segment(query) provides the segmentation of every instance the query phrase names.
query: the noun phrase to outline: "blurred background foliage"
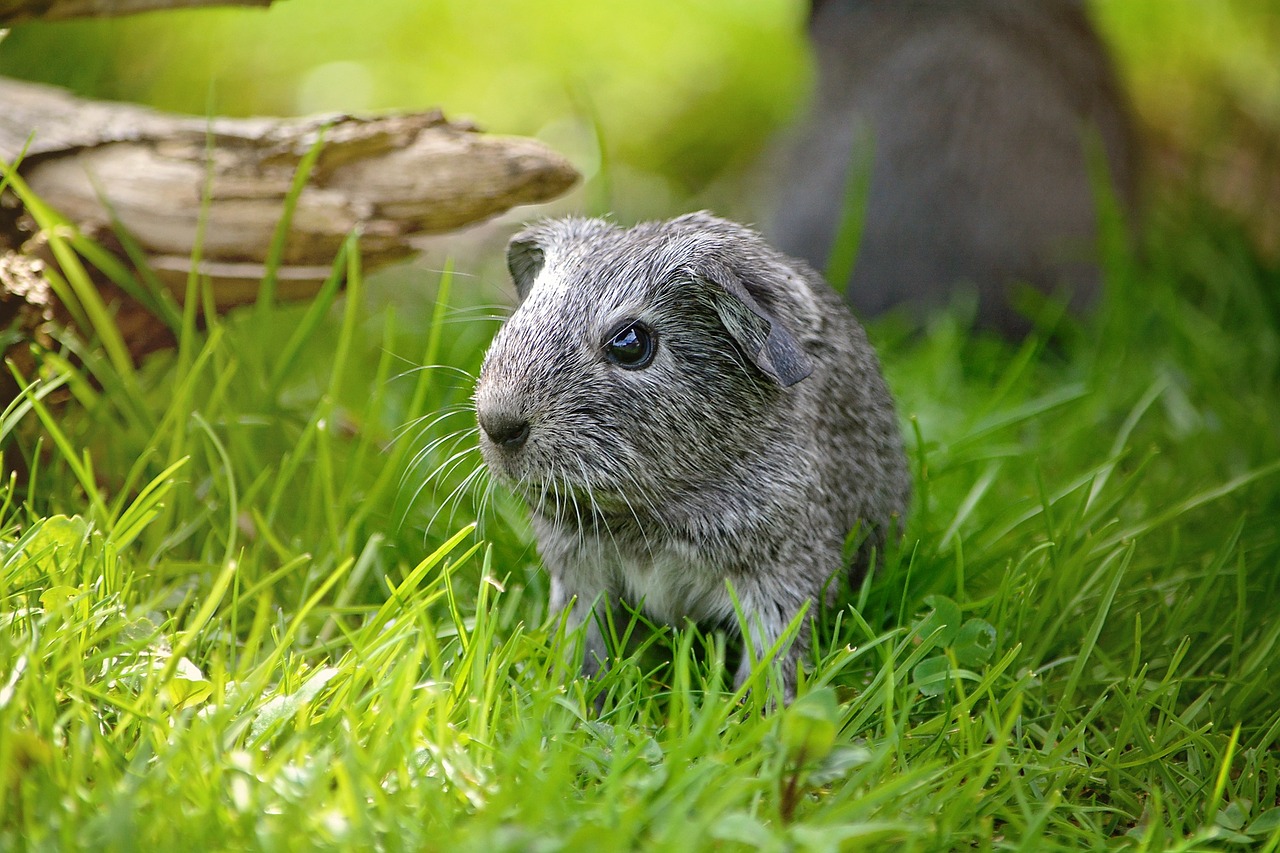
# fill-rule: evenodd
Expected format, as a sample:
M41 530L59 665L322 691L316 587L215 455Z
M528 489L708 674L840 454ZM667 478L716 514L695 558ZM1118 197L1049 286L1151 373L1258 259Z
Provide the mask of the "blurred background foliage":
M1129 94L1145 138L1154 183L1204 195L1230 215L1244 221L1258 248L1274 261L1280 254L1280 3L1275 0L1095 0L1089 5L1101 32L1112 47L1116 65Z
M748 217L741 177L781 129L802 113L814 72L803 34L809 5L801 0L484 0L283 0L266 11L237 8L151 14L113 20L29 24L15 28L0 46L0 74L60 84L88 96L135 101L174 111L236 115L441 108L452 118L471 118L490 131L538 136L574 160L588 180L568 204L595 213L609 208L623 220L706 204ZM1092 12L1114 54L1136 111L1166 173L1199 174L1235 201L1264 207L1280 198L1273 169L1280 132L1280 3L1276 0L1093 0Z
M0 49L0 74L63 84L84 95L140 102L175 111L232 115L417 110L440 106L451 119L471 119L488 131L540 137L571 158L586 178L598 177L607 158L609 193L617 192L639 210L664 211L667 201L702 189L709 180L754 158L772 133L795 114L810 81L802 31L807 6L794 0L679 0L623 0L606 4L566 0L425 0L285 0L267 10L237 9L159 13L114 20L30 25L14 29ZM591 197L604 205L598 187Z

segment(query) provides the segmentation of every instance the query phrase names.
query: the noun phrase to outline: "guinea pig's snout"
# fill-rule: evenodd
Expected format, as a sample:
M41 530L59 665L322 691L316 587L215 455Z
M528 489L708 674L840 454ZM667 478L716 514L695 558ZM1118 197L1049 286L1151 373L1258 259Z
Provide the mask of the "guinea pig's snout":
M509 451L518 450L526 441L530 432L530 424L527 418L508 411L495 410L491 407L479 406L477 412L478 421L481 428L493 443Z

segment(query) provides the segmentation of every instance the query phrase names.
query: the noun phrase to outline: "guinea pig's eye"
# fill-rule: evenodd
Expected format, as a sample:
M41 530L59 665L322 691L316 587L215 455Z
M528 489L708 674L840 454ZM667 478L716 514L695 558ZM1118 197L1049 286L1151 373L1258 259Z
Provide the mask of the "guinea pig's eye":
M604 345L604 351L607 358L614 363L626 369L640 369L648 366L654 358L656 346L655 334L645 325L638 321L627 321L610 334Z

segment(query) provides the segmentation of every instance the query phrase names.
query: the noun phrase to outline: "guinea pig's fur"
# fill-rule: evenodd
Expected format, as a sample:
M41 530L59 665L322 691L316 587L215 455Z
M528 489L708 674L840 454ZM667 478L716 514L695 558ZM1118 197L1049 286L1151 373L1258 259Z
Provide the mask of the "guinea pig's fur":
M521 302L486 354L475 391L481 450L489 470L526 500L550 578L552 608L569 608L570 624L587 622L584 673L593 675L606 659L598 616L619 599L666 623L694 622L738 630L729 581L746 616L757 657L771 648L805 604L816 604L842 566L845 540L858 527L865 536L861 560L896 529L909 501L910 480L892 400L867 337L841 300L811 268L772 249L755 232L704 212L624 229L594 218L534 223L510 241L507 260ZM647 366L620 365L609 342L635 320L654 346ZM779 660L786 695L794 694L797 661L808 645L808 625ZM735 677L740 686L751 671L746 653Z

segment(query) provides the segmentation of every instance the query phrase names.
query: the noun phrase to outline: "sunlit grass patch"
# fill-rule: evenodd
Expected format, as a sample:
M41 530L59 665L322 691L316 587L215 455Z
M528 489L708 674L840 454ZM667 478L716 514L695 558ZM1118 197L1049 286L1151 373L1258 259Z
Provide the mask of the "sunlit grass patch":
M370 306L357 254L345 252L323 300L293 309L267 304L184 331L179 351L154 357L126 380L97 349L72 343L40 357L24 393L0 418L8 465L0 518L0 849L870 849L1277 849L1280 845L1280 623L1271 604L1280 599L1280 359L1280 272L1257 258L1228 223L1169 202L1146 230L1143 259L1114 258L1100 315L1014 344L973 335L959 306L918 332L891 318L871 325L909 433L917 497L905 539L878 555L876 573L822 614L797 703L775 708L767 670L745 694L732 691L724 637L691 629L617 625L622 660L595 683L576 678L577 639L546 608L546 583L518 506L473 478L468 393L493 322L478 318L476 280L446 271L435 285L435 309L418 316Z

